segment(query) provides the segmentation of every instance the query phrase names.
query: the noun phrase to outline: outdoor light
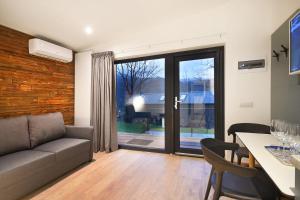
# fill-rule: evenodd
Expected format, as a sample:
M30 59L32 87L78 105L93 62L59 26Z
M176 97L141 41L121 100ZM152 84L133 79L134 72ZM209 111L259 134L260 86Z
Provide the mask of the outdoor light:
M88 26L86 26L84 30L87 35L89 35L93 33L93 31L92 27Z
M137 96L133 97L133 105L136 111L140 111L143 107L145 102L144 103L144 99L143 96Z

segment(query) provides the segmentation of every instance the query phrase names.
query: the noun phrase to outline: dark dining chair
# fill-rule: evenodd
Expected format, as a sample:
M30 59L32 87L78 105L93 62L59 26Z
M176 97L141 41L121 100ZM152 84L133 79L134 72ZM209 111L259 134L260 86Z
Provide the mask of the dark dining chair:
M223 155L224 155L225 150L237 150L239 147L239 145L235 143L226 143L222 141L214 139L209 138L201 140L202 149L204 156L205 160L212 165L212 167L209 179L205 196L204 200L207 200L210 192L211 186L214 188L213 200L218 200L221 196L225 196L236 199L245 200L257 200L259 199L274 200L278 199L278 192L272 181L269 178L263 171L255 168L249 168L238 165L224 159Z
M228 136L233 135L233 143L236 143L236 133L238 132L251 133L266 134L270 134L270 126L265 125L261 124L253 123L238 123L230 126L227 132L228 132ZM237 159L238 164L241 164L242 158L249 158L249 152L247 148L245 147L240 147L238 150L234 151L232 151L231 156L231 162L234 162L234 157L236 153L238 161Z

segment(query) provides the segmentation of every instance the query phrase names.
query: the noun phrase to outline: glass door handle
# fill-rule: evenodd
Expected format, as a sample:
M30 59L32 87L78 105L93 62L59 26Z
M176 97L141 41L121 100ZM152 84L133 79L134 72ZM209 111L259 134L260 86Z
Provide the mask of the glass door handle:
M177 95L175 98L174 96L174 107L176 111L178 108L178 103L179 103L183 102L179 100L178 99Z

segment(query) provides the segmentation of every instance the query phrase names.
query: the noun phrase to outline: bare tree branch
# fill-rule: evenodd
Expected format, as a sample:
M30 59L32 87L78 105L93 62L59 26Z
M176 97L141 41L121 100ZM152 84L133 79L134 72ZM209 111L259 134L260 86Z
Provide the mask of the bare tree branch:
M141 92L141 90L146 81L150 79L155 77L160 71L161 70L159 65L152 61L153 62L141 61L136 61L138 62L134 62L122 63L117 65L117 73L121 78L125 87L126 91L129 96L131 96L137 93Z

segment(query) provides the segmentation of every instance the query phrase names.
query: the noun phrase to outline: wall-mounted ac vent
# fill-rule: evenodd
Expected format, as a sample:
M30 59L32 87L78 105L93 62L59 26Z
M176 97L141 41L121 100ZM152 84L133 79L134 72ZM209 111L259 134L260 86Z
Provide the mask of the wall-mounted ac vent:
M73 54L72 50L66 48L47 42L40 39L35 38L29 40L29 54L30 54L46 58L59 61L66 63L71 62L73 59Z

